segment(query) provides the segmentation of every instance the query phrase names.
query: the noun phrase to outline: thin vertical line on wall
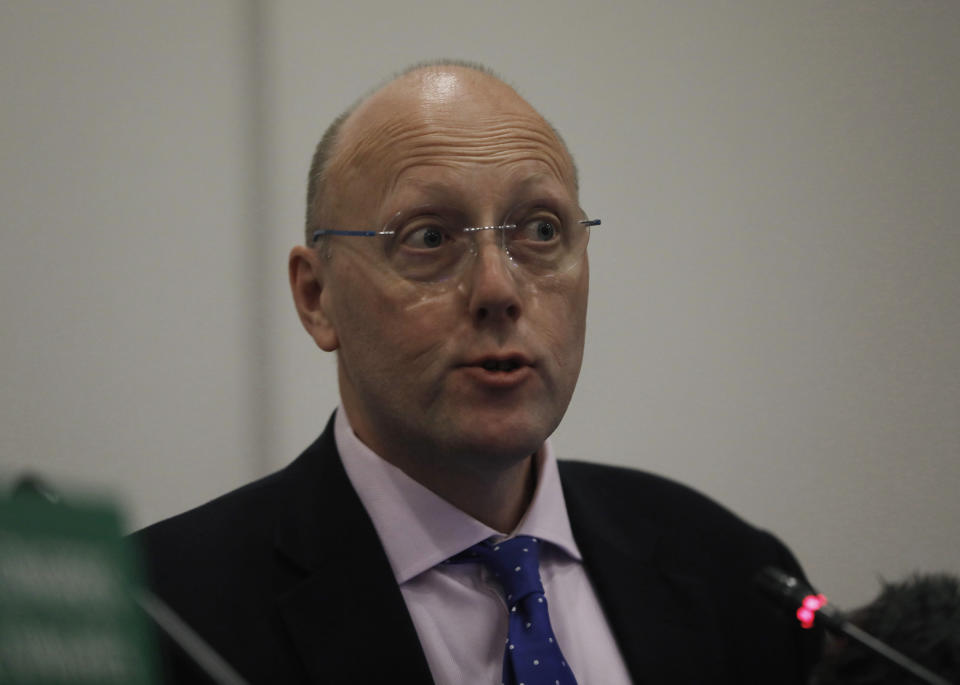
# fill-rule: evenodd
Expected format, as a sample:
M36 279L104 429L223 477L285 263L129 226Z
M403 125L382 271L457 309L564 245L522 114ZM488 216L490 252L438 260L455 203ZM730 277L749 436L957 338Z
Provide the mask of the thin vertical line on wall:
M248 405L249 411L248 427L250 466L255 477L265 473L272 467L268 452L270 429L275 417L275 405L270 377L271 341L269 325L267 256L270 248L267 224L269 195L268 82L266 9L262 0L248 0L244 11L245 27L242 53L246 62L246 129L247 159L246 200L247 206L245 271L248 276L246 280L246 296L249 352L248 356L250 385Z

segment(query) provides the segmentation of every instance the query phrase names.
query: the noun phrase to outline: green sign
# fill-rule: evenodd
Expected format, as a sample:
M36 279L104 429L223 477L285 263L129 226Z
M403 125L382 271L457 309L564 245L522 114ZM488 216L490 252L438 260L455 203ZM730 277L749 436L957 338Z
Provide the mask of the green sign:
M154 656L145 618L133 599L134 556L121 535L120 519L115 509L103 504L53 504L38 496L26 494L0 500L0 684L33 685L154 685Z

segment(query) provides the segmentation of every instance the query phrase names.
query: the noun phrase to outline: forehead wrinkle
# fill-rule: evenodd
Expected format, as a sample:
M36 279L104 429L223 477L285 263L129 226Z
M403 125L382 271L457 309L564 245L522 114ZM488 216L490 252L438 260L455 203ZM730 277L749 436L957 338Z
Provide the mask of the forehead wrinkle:
M510 164L520 162L539 162L545 164L558 179L562 181L564 177L560 165L550 156L542 154L539 150L520 151L515 150L466 156L461 154L456 158L426 152L422 154L408 156L402 159L396 167L396 172L389 186L389 191L393 191L400 183L403 176L420 167L443 167L455 170L462 169L465 165L476 162L487 164L492 166Z
M414 173L404 176L401 183L393 184L403 186L400 193L387 193L391 198L391 202L382 208L386 215L393 215L395 211L414 206L445 206L469 213L470 202L464 202L464 195L475 197L477 193L468 181L455 178L451 180L426 180L421 174ZM498 189L495 197L504 206L498 206L494 210L504 212L510 207L515 207L520 201L535 199L540 202L565 203L571 199L554 174L546 172L512 174L508 172L505 178L508 184L507 189ZM425 166L433 174L439 166L453 167L453 164L441 165L431 163ZM412 170L416 166L410 166L405 170ZM484 221L478 218L469 220Z
M569 156L558 139L538 116L513 115L507 120L502 116L481 118L478 125L466 126L446 123L447 117L391 118L367 126L364 135L354 135L341 147L337 165L344 169L358 169L371 165L378 167L395 160L399 171L411 165L418 165L432 157L439 165L456 160L469 163L500 162L510 156L521 152L521 159L531 158L546 162L561 179L565 177L564 169L572 166Z

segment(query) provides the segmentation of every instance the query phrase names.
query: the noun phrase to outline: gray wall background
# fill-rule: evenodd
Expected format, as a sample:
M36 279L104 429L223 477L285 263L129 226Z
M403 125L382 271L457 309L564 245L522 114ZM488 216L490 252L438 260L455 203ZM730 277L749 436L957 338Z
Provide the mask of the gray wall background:
M817 584L843 606L867 602L877 589L876 575L896 579L913 570L960 570L960 118L960 5L950 0L563 2L164 2L5 2L0 3L0 479L35 470L63 489L111 493L125 503L131 529L189 508L286 463L318 434L337 400L334 360L315 348L300 327L286 289L285 253L301 236L305 177L311 149L329 120L372 85L406 64L440 55L480 60L504 74L564 135L581 165L583 206L605 222L591 240L592 285L587 352L578 392L555 440L561 456L631 465L686 481L787 541Z

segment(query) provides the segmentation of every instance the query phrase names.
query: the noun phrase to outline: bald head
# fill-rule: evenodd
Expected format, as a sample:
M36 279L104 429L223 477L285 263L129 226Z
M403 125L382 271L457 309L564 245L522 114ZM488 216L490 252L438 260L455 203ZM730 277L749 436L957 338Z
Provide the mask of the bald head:
M496 164L509 141L526 148L557 175L568 179L576 192L577 176L574 161L558 132L512 88L483 66L465 62L442 61L412 66L373 91L342 113L328 128L316 149L309 172L306 220L306 239L309 244L314 229L337 225L344 220L345 205L353 201L349 189L365 178L382 170L385 159L390 158L393 164L394 178L419 164L455 163L459 160Z

